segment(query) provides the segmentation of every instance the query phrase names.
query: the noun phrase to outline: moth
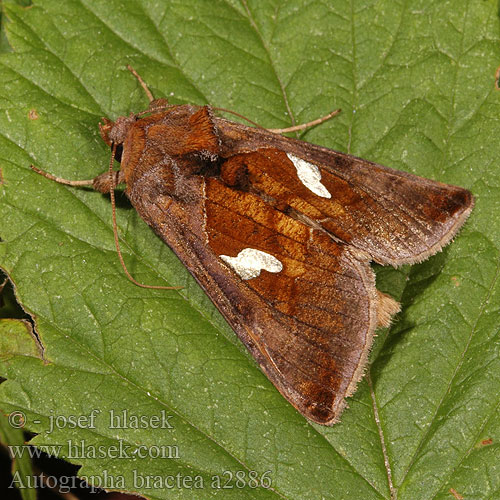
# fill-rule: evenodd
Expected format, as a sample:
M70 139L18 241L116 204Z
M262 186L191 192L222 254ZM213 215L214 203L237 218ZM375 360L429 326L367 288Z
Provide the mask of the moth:
M151 99L148 111L100 123L101 136L113 151L110 170L90 181L65 181L35 169L47 177L73 186L91 183L100 192L112 194L116 184L126 183L125 193L139 214L177 255L218 308L275 387L303 415L315 423L330 425L338 421L346 402L363 375L376 327L388 325L400 306L393 298L377 290L370 262L395 266L423 261L449 243L470 214L474 200L468 190L398 171L343 153L281 135L275 131L249 126L216 116L210 106L171 105L164 99L155 100L144 83L131 67ZM114 157L122 164L118 171L111 170Z

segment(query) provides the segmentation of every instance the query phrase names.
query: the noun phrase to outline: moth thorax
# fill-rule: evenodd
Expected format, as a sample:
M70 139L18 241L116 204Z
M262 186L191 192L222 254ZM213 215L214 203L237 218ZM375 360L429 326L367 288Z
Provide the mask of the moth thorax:
M244 162L234 158L231 158L224 163L223 163L220 169L220 175L221 179L226 185L243 190L248 190L249 182L248 167Z

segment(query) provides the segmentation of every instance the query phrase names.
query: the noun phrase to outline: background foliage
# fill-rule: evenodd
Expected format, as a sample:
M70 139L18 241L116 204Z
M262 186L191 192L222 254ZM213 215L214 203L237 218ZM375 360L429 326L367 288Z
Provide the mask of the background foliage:
M499 180L500 92L495 85L495 71L500 62L499 21L494 0L415 1L373 0L336 1L222 0L129 1L107 0L39 0L28 8L4 1L2 16L8 36L0 44L0 264L13 281L18 301L35 321L36 335L23 323L3 320L0 372L8 380L0 386L0 407L5 412L24 411L36 445L61 445L61 456L71 455L67 440L108 448L115 445L178 446L179 459L125 458L73 458L86 476L124 477L128 489L156 498L285 498L292 499L451 498L450 488L468 499L498 497L500 488L499 341ZM105 170L110 153L97 134L100 116L115 117L146 108L147 98L125 67L131 63L150 85L156 97L166 96L174 103L210 104L233 109L268 127L281 127L315 118L339 106L343 115L302 135L303 139L424 176L467 187L476 195L476 207L464 230L445 251L422 264L397 270L378 269L378 286L402 301L402 311L390 331L381 331L373 351L370 368L339 425L326 429L306 422L274 389L188 273L121 197L117 221L129 270L142 282L183 286L183 290L166 292L139 289L128 282L119 265L113 242L109 199L88 189L67 189L31 172L30 163L64 178L91 178ZM126 410L137 415L171 414L173 429L112 429L108 412ZM212 488L212 476L229 477L226 471L270 472L272 487ZM188 488L161 489L134 483L134 476L201 476L206 486L203 492ZM88 415L94 409L101 411L95 428L50 430L50 416Z

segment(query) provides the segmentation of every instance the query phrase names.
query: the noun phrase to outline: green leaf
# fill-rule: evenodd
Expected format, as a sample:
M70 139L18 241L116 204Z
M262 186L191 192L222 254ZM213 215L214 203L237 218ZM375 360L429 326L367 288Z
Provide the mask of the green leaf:
M0 413L0 442L4 445L9 447L13 461L12 478L9 488L19 487L19 492L23 500L36 500L36 490L30 486L30 478L34 475L29 454L24 452L26 446L23 431L24 422L22 413L16 412L8 418ZM29 325L19 320L9 320L1 319L0 324L0 360L5 362L5 356L29 356L38 357L39 353L32 341L31 334L31 329Z
M24 355L12 347L2 346L0 406L4 412L24 411L36 445L61 446L57 453L82 466L80 474L109 480L103 486L142 493L151 498L283 498L292 499L451 498L450 488L465 498L494 498L500 490L499 335L499 175L500 93L495 86L495 73L500 60L499 20L494 0L452 2L369 0L327 2L260 0L193 1L43 0L26 9L4 2L8 40L13 51L0 55L0 206L0 265L12 278L19 303L33 316L44 357ZM113 240L109 199L91 190L67 188L32 173L29 163L70 180L91 178L106 170L110 151L100 140L97 124L101 116L114 117L147 108L146 95L125 67L132 64L158 97L168 96L172 103L210 104L233 109L266 126L281 127L314 119L337 107L344 109L340 117L304 133L303 139L410 172L472 189L477 205L465 228L445 251L419 265L398 270L378 269L379 287L402 301L402 311L389 332L380 332L367 374L338 425L327 429L307 422L277 392L178 260L119 195L118 223L122 248L129 269L140 282L182 286L182 291L142 290L128 282L118 262ZM171 428L112 428L109 418L122 411L147 418L164 414ZM271 488L257 486L247 479L255 472L271 479ZM133 451L129 457L111 458L111 448L121 444ZM140 444L150 451L171 452L167 458L141 457ZM224 485L231 477L232 489L213 488L213 475ZM83 440L86 447L79 456L72 445ZM92 446L102 446L103 455L91 456ZM174 476L173 483L161 484L158 478ZM193 487L196 478L203 483L203 490ZM177 475L192 484L177 484Z

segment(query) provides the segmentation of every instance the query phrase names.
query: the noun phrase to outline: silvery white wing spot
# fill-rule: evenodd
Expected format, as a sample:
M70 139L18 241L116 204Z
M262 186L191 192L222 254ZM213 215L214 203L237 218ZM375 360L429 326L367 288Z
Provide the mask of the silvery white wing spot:
M270 272L275 273L282 271L283 267L281 262L273 256L265 252L251 248L245 248L235 257L224 255L220 255L221 259L231 266L238 275L243 279L247 280L258 277L263 269Z

